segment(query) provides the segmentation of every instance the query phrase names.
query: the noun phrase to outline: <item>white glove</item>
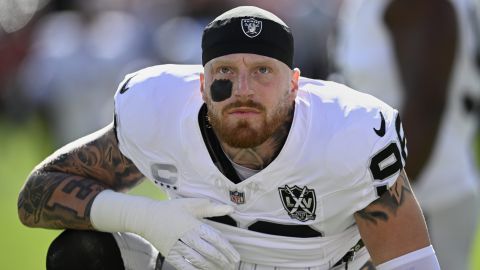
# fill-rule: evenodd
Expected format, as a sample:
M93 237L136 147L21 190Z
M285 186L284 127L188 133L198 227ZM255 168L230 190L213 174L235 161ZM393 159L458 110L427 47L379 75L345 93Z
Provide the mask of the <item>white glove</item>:
M210 227L200 221L200 218L225 215L234 211L231 206L211 203L208 199L178 199L166 201L158 201L144 197L115 192L111 190L104 190L94 199L91 209L91 223L96 230L107 232L130 232L140 235L152 244L165 257L174 256L168 261L176 261L176 254L195 261L192 265L203 267L202 264L214 263L225 269L229 269L225 265L235 265L239 260L239 255L228 242ZM192 255L192 248L204 258L195 260ZM180 238L190 249L179 248ZM175 251L170 254L171 249L175 244ZM183 266L175 266L184 270Z
M188 270L206 269L209 270L232 270L236 268L235 264L239 262L240 258L238 253L220 234L217 230L206 224L202 224L202 225L193 229L187 233L178 241L175 244L168 255L165 260L177 269Z

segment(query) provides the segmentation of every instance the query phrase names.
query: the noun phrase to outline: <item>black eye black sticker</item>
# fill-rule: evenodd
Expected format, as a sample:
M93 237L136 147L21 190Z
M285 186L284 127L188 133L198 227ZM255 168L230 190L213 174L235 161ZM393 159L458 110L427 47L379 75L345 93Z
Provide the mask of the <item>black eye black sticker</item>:
M212 84L210 88L212 100L215 102L220 102L225 100L229 98L232 94L232 90L233 84L231 80L225 79L221 79L219 80L215 80Z

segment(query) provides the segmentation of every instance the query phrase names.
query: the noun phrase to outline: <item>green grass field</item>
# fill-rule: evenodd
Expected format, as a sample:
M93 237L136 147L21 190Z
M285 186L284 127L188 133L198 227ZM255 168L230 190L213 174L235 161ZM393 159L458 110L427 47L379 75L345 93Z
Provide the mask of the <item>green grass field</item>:
M26 228L20 223L17 217L17 195L25 179L34 165L40 161L52 151L50 139L39 122L34 120L21 125L13 125L0 118L0 179L1 183L0 194L0 210L4 217L0 219L0 227L3 233L0 242L0 268L11 270L28 270L45 269L45 253L51 240L58 235L59 231L51 230ZM150 182L146 182L135 189L134 193L160 198L162 194L151 187ZM472 270L480 270L480 233L477 233L475 247L472 253L477 255L472 257Z

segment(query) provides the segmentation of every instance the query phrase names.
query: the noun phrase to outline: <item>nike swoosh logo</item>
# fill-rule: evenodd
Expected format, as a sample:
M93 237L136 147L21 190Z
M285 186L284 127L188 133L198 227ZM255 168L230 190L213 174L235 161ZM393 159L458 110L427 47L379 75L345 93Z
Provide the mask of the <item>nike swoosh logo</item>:
M130 81L136 74L134 75L125 81L125 82L122 86L121 91L120 89L120 94L122 94L126 92L126 91L130 89L130 87L127 87L127 86Z
M386 131L386 126L384 117L382 113L383 112L380 112L381 120L381 125L379 129L377 129L373 128L373 129L378 136L383 137L385 135Z

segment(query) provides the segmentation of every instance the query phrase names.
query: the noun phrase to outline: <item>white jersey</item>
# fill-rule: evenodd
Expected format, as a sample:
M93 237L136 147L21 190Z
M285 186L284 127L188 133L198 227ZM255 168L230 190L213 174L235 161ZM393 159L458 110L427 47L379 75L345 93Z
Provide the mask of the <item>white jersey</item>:
M474 159L473 142L478 120L476 113L467 112L464 102L467 97L477 101L480 99L480 82L475 63L476 41L472 19L472 0L451 0L457 13L460 42L457 51L445 109L439 129L439 133L431 157L416 181L415 193L424 210L434 209L441 209L446 205L455 200L460 199L466 194L476 191L478 177ZM341 10L336 57L337 64L349 85L361 91L372 94L393 106L401 109L403 105L403 92L396 63L394 49L388 30L384 23L384 11L391 1L345 0ZM429 105L425 104L426 111Z
M398 118L398 112L378 99L336 83L301 78L291 130L281 152L267 167L254 175L236 184L221 173L212 160L203 137L199 116L203 103L200 88L199 73L203 70L200 66L163 65L148 68L127 76L126 80L115 96L116 130L120 149L125 156L132 160L141 172L169 194L171 199L182 197L199 197L234 206L235 212L229 216L215 221L205 221L221 231L241 255L242 263L260 266L321 269L330 269L360 238L353 216L355 212L364 208L378 198L378 194L393 184L404 165L406 154L402 128Z

